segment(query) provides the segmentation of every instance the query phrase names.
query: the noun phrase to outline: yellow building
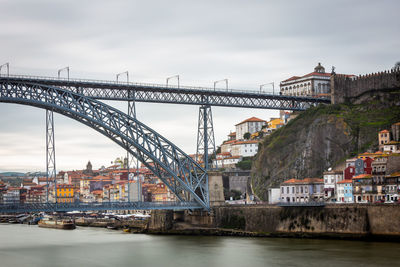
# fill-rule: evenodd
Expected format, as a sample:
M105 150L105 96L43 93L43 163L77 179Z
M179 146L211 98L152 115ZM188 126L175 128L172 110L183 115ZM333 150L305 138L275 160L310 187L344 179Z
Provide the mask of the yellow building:
M276 129L284 125L284 123L282 119L278 118L271 118L270 122L269 120L268 123L268 128L272 129Z
M57 185L57 203L70 203L74 202L74 189L73 185L69 184L59 184L61 185Z

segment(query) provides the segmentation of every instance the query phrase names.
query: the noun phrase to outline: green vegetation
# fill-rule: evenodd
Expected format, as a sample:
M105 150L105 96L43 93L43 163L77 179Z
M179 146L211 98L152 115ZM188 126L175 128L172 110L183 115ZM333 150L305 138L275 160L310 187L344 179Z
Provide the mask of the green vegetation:
M244 170L250 170L252 166L253 158L254 157L243 157L241 161L239 161L236 165L236 167L241 169Z
M252 135L248 132L246 132L243 136L244 139L249 140L251 136Z

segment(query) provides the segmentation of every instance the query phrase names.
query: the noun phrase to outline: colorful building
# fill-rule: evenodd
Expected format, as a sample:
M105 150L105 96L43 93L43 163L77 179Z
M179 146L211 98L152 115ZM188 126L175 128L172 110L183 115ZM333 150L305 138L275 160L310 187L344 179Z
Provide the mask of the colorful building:
M70 184L59 184L61 185L57 185L56 195L57 199L57 203L70 203L74 202L74 186Z
M354 202L353 195L353 187L352 180L350 179L346 180L343 180L338 182L337 185L337 202L340 203L352 203Z

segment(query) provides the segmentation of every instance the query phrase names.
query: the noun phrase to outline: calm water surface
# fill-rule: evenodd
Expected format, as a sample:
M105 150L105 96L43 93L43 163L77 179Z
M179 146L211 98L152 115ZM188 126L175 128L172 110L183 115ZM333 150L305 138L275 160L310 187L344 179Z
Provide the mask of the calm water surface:
M321 267L336 266L399 266L400 258L400 244L391 243L295 239L260 238L217 237L158 236L139 234L129 234L113 230L90 228L79 228L71 231L52 229L45 229L34 226L0 224L0 266L127 266L150 266L163 267L174 266L202 267L265 266L316 266Z

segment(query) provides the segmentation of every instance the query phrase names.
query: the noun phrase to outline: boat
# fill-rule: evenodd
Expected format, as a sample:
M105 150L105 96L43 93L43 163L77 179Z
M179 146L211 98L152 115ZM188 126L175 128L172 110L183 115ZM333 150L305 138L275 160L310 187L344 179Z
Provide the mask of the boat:
M53 217L47 216L43 217L38 223L39 228L40 227L47 228L62 229L71 230L76 228L75 223L71 220L61 219L57 219Z
M123 232L128 233L132 232L131 231L130 228L125 228L124 227Z

